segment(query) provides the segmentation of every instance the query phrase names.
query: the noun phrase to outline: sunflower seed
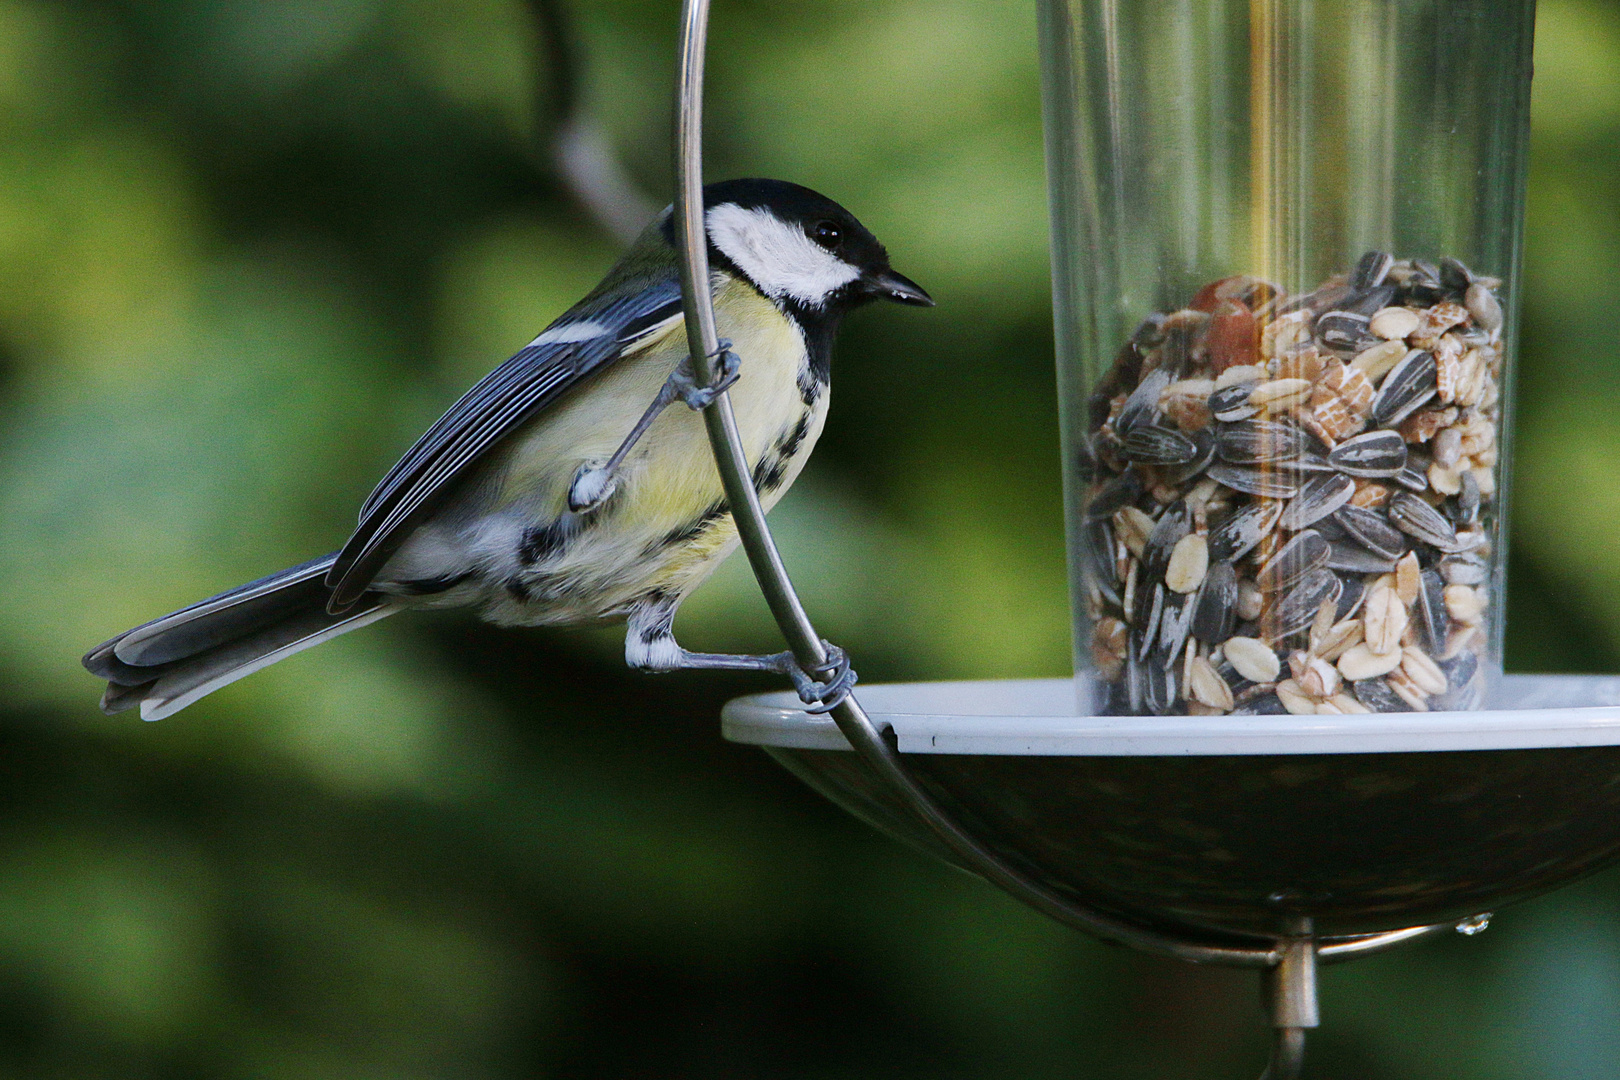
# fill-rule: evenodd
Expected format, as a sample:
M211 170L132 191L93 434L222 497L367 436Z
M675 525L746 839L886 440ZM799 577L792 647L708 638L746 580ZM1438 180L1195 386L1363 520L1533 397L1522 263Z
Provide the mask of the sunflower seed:
M1489 566L1484 558L1475 553L1451 554L1440 561L1438 569L1439 573L1448 585L1479 585L1484 583L1489 575Z
M1158 642L1159 627L1166 599L1166 591L1162 585L1158 585L1154 587L1147 617L1140 627L1141 637L1133 639L1133 655L1139 660L1145 660Z
M1159 626L1157 650L1158 661L1171 667L1180 656L1187 640L1194 612L1193 597L1167 592Z
M1370 552L1392 560L1398 559L1407 547L1403 534L1391 525L1385 515L1362 507L1346 506L1336 512L1333 520L1344 528L1346 532Z
M1371 316L1383 309L1393 301L1397 290L1394 285L1381 285L1361 290L1353 294L1341 304L1341 311L1369 317L1368 332L1371 337L1370 324Z
M1427 351L1415 349L1407 353L1385 376L1373 401L1370 414L1373 422L1380 426L1394 426L1437 394L1437 366L1434 356Z
M1415 495L1405 492L1396 492L1389 500L1388 515L1391 522L1404 533L1445 552L1455 552L1459 550L1458 539L1454 528L1441 514Z
M1169 372L1161 368L1149 374L1126 400L1115 422L1115 430L1123 434L1141 424L1150 422L1156 413L1158 400L1172 380Z
M1328 454L1328 461L1335 467L1349 476L1372 478L1396 477L1405 467L1407 459L1407 446L1398 431L1378 430L1355 436L1342 442Z
M1267 420L1248 420L1225 425L1217 436L1217 452L1224 461L1235 464L1258 464L1284 461L1297 457L1306 446L1304 432L1295 425Z
M1324 602L1336 602L1344 587L1337 575L1326 569L1318 568L1306 572L1292 587L1261 619L1267 635L1275 641L1284 638L1310 627Z
M1371 336L1368 331L1369 315L1351 311L1337 310L1328 312L1317 319L1314 330L1316 338L1328 348L1340 353L1355 353L1375 341L1369 341Z
M1381 556L1369 551L1353 541L1330 544L1328 558L1324 566L1336 571L1353 574L1375 574L1391 572L1395 566L1395 561Z
M1216 420L1224 422L1233 422L1247 419L1259 413L1259 406L1250 403L1250 397L1257 383L1252 380L1229 385L1212 393L1208 403L1212 414Z
M1282 527L1291 530L1302 529L1328 516L1349 502L1355 491L1355 482L1347 476L1331 473L1314 475L1303 484L1298 495L1288 503L1279 520Z
M1201 641L1212 644L1223 642L1230 636L1235 623L1238 594L1236 571L1229 563L1219 562L1210 565L1199 590L1193 609L1191 633Z
M1452 294L1463 295L1474 281L1474 276L1465 264L1450 256L1441 258L1439 266L1439 276L1441 285Z
M1420 588L1413 612L1415 616L1421 642L1430 654L1438 654L1444 651L1450 630L1450 620L1445 605L1444 592L1446 587L1440 575L1435 570L1424 570L1420 576Z
M1364 599L1366 590L1363 577L1355 577L1341 578L1343 586L1334 617L1341 621L1349 618L1357 614Z
M1377 250L1369 250L1358 261L1349 278L1350 287L1359 290L1368 290L1383 285L1394 263L1393 256Z
M1256 575L1256 581L1264 592L1278 592L1288 587L1307 573L1324 565L1329 553L1329 545L1314 530L1305 530L1298 533L1271 557Z
M1141 478L1135 469L1127 467L1125 472L1099 489L1089 502L1087 509L1088 516L1107 518L1125 506L1136 502L1144 492Z
M1191 459L1180 465L1165 468L1160 472L1166 483L1179 487L1187 484L1203 473L1215 457L1215 437L1211 427L1207 426L1196 431L1190 437L1195 445L1195 452Z
M1178 465L1192 460L1198 451L1194 440L1177 430L1150 424L1141 424L1130 429L1123 439L1123 456L1132 461L1157 465Z
M1288 468L1264 468L1218 462L1208 467L1208 476L1234 490L1266 499L1288 499L1297 495L1299 488L1299 475Z
M1256 697L1233 710L1232 715L1284 715L1288 712L1281 700L1275 692L1270 692Z
M1438 666L1445 675L1451 688L1456 689L1467 686L1474 678L1479 668L1479 661L1476 653L1465 651L1448 660L1437 661Z
M1236 510L1211 530L1208 537L1209 554L1212 560L1223 562L1234 561L1246 554L1271 532L1281 515L1285 505L1281 501L1267 500L1248 503Z
M1176 675L1173 666L1167 666L1149 661L1145 666L1144 706L1155 715L1164 715L1170 712L1175 703L1177 686Z
M1372 677L1353 682L1352 686L1356 697L1361 703L1376 713L1408 712L1411 708L1388 685L1384 678Z
M1181 540L1191 532L1191 514L1185 500L1179 500L1164 510L1144 546L1142 559L1144 570L1152 581L1162 580L1174 549Z
M1096 584L1105 599L1117 606L1120 602L1113 535L1112 529L1107 519L1091 519L1081 528L1080 541L1082 552L1082 564L1092 582Z
M1142 714L1146 703L1146 669L1137 656L1140 630L1132 633L1130 650L1125 663L1125 685L1127 706L1131 714Z

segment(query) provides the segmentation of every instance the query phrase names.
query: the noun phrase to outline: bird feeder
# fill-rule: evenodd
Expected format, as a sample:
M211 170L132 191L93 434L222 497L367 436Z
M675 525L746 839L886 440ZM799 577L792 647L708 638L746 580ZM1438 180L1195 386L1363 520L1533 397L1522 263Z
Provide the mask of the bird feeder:
M739 698L724 709L725 736L763 748L812 787L876 827L979 875L1062 923L1146 952L1263 972L1275 1035L1268 1077L1297 1076L1307 1029L1318 1025L1315 968L1444 932L1478 933L1493 911L1609 865L1620 850L1620 679L1502 675L1508 445L1516 339L1533 15L1529 0L1259 0L1191 5L1109 0L1040 0L1040 23L1076 678L864 687L824 716L806 714L791 693ZM678 225L691 353L702 378L715 347L701 214L701 96L707 1L685 0L677 121ZM705 416L751 567L801 667L820 667L826 654L771 542L724 397Z

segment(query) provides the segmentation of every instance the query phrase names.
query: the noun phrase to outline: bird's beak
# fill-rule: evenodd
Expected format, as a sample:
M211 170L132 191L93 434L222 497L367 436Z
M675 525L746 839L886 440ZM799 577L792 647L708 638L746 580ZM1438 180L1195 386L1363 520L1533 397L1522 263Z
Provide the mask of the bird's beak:
M874 297L910 305L932 307L936 304L926 291L906 277L892 270L886 270L880 273L867 276L863 282L866 292Z

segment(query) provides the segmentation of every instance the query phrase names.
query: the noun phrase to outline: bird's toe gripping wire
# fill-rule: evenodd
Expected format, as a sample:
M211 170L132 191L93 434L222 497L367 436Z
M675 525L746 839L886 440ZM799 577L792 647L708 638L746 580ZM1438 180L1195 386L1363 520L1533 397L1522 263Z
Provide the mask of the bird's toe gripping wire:
M800 699L808 706L805 711L811 714L826 714L849 697L859 678L845 650L823 639L822 643L827 659L825 665L812 672L806 672L789 653L779 654L786 657L784 672L793 682Z
M683 362L670 377L680 399L693 411L702 411L708 408L718 396L735 384L740 376L740 358L732 350L732 343L726 339L719 339L715 353L711 354L715 382L707 386L697 386L689 359Z

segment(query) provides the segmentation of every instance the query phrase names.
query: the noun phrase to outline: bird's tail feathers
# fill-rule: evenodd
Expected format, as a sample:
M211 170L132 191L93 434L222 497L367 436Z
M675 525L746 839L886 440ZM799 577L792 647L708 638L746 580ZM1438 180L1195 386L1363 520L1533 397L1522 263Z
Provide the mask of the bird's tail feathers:
M335 616L325 610L330 592L322 580L336 557L330 554L228 591L159 618L110 639L84 655L84 667L109 683L100 705L108 715L139 706L143 719L156 720L173 714L210 693L289 656L393 613L397 608L383 595L367 592L356 605Z

